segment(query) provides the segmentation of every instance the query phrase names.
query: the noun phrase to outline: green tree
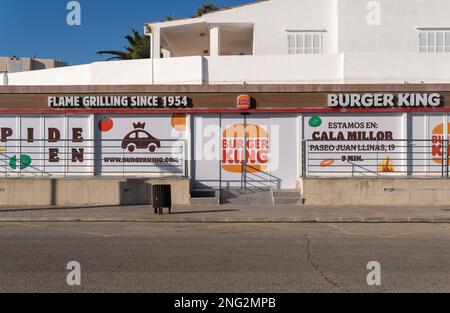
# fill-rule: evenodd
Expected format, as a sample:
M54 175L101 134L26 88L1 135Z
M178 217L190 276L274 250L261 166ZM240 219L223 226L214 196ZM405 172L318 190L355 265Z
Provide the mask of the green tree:
M107 54L114 55L110 58L106 61L117 60L145 59L150 58L150 37L143 35L141 36L138 31L133 29L132 34L124 37L128 42L129 46L124 47L125 51L115 50L106 50L98 51L97 54L102 55Z
M220 8L215 5L212 1L209 0L204 3L197 9L196 14L194 17L199 17L207 13L216 11L220 9Z

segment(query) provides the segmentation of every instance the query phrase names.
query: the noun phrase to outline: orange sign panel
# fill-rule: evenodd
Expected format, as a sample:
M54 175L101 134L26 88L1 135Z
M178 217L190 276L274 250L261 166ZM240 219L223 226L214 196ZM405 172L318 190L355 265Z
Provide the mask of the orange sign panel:
M235 173L241 173L245 172L250 173L262 172L268 169L269 159L269 138L268 133L265 129L258 125L252 124L247 125L237 124L227 128L223 131L222 144L222 169L228 172Z

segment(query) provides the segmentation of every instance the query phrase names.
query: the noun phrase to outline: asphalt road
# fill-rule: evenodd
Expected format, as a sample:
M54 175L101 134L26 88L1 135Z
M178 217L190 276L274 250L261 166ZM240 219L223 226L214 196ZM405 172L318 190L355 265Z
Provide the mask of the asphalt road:
M188 224L60 223L0 223L0 292L224 292L450 292L450 224ZM81 266L81 286L69 287L66 282L68 261L78 261ZM366 268L369 261L378 261L381 265L381 286L369 287L365 278L369 272Z

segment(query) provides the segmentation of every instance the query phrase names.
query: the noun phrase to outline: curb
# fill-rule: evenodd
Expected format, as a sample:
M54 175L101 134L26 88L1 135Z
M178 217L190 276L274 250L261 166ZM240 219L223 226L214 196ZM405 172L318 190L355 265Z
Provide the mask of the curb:
M184 218L172 219L163 217L161 218L136 219L118 218L37 218L32 219L10 218L4 218L0 219L0 223L36 223L40 222L69 223L239 223L243 224L248 223L269 223L314 224L339 223L387 224L402 223L450 223L450 218L446 217L440 218L384 218L380 217L358 218L343 218L341 217L332 219L306 218L299 218L297 217L287 218L226 218L228 217L218 219L214 218Z

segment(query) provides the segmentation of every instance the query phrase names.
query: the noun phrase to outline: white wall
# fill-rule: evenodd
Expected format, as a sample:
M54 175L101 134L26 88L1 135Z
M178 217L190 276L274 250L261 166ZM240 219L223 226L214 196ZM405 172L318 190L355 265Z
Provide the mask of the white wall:
M144 59L142 60L116 61L112 62L97 62L91 64L90 84L148 84L152 82L152 60Z
M8 78L7 74L2 73L1 75L0 73L0 86L3 85L7 85L8 83Z
M369 83L373 82L390 83L417 83L450 82L450 54L432 54L410 53L352 53L350 54L344 54L344 81L348 83Z
M320 55L311 55L297 56L293 55L261 56L238 56L206 57L208 64L208 81L213 84L233 83L242 84L243 82L252 83L290 83L294 82L313 83L340 83L342 78L342 55L336 54L324 54Z
M82 65L35 71L8 74L8 84L11 85L86 85L90 84L91 65Z
M324 53L330 53L337 52L337 0L271 0L240 6L234 8L207 14L199 18L192 20L185 19L171 22L152 24L156 30L160 27L167 27L186 24L192 22L205 22L211 25L218 23L239 23L254 24L254 55L278 55L287 54L287 29L294 30L326 30L324 45Z
M390 52L417 52L419 47L417 47L418 35L417 27L450 27L450 1L446 0L377 0L376 2L380 3L381 13L381 24L378 26L369 26L367 22L367 14L368 16L367 4L372 1L366 0L339 0L339 52L351 53L358 52L381 52L385 53Z
M102 85L115 84L122 85L145 84L230 84L297 83L402 83L406 82L411 83L436 83L450 82L450 61L450 57L446 54L398 53L350 53L344 54L297 55L249 56L191 57L113 62L100 62L87 65L37 71L8 74L9 85ZM5 84L5 75L0 74L0 85Z
M324 53L386 52L417 52L418 27L450 27L449 15L450 9L450 1L445 0L299 0L271 0L207 14L194 20L188 19L166 23L157 23L156 26L163 27L187 24L191 22L205 22L211 25L218 23L250 23L254 24L255 55L274 55L287 54L287 44L286 29L297 30L325 30L324 47ZM378 3L380 7L380 25L370 25L367 21L368 15L373 12L370 3Z
M200 56L196 56L192 57L186 57L162 59L154 59L154 75L153 73L154 84L202 84L204 79L203 76L203 58Z
M337 6L335 4L336 0L273 0L257 4L245 6L204 16L207 23L237 23L241 22L250 23L254 23L255 51L255 55L270 55L287 54L287 36L286 29L297 30L326 30L324 44L324 52L327 53L337 52L336 48L337 20L335 19Z
M9 79L9 85L101 85L116 84L120 85L147 84L203 84L203 77L204 61L202 57L187 57L185 58L132 60L122 61L96 62L91 64L28 72L14 73L8 75ZM2 76L0 76L0 84L3 84Z

